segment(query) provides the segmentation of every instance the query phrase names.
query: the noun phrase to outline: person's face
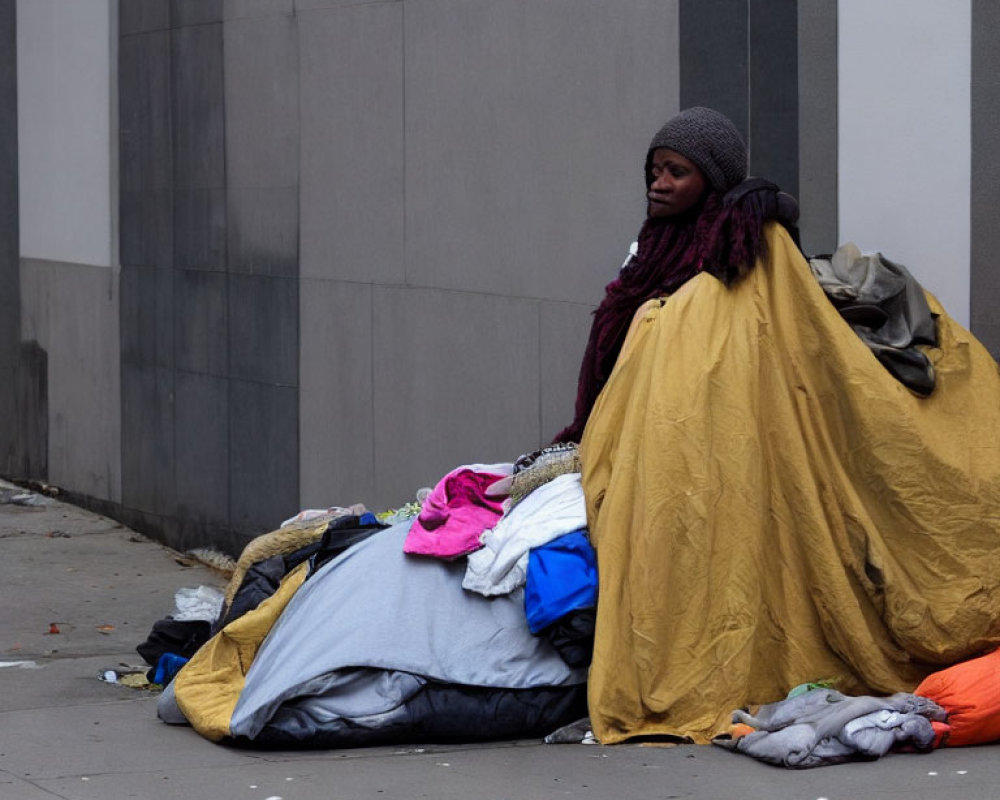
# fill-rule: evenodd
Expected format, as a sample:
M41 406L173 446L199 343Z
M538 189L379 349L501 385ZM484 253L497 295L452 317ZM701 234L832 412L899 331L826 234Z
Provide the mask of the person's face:
M696 165L681 154L668 148L657 148L653 153L651 167L653 181L647 195L649 217L669 217L685 212L699 203L705 194L706 180Z

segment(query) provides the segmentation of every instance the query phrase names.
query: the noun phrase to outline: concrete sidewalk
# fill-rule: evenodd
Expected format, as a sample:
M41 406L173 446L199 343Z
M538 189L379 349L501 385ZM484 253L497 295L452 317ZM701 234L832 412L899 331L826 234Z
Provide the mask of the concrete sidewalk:
M43 506L10 504L12 485L0 481L0 664L0 710L0 800L99 799L282 800L433 798L440 800L575 798L739 798L743 800L839 800L955 797L964 800L994 800L1000 796L1000 764L996 747L945 750L924 755L891 755L877 762L799 771L775 769L710 746L683 747L550 745L527 741L461 746L420 745L333 751L282 752L237 750L205 741L190 728L166 726L155 717L156 697L147 692L100 681L101 670L143 663L134 650L157 620L174 610L173 593L181 587L224 586L224 580L206 567L183 565L176 554L106 518L45 497Z

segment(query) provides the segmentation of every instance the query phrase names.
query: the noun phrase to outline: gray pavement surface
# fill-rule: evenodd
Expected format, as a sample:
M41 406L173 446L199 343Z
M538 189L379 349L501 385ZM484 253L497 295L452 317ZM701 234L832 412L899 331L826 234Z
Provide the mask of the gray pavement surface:
M187 727L168 726L157 719L155 694L98 680L99 671L143 664L134 647L147 636L153 623L173 611L176 589L204 585L223 587L225 580L207 567L186 565L179 555L106 518L45 497L41 506L10 503L17 487L0 481L0 800L118 800L122 798L202 800L332 800L416 798L443 800L538 800L552 798L738 798L742 800L897 800L903 798L1000 799L1000 750L996 746L947 749L927 754L893 754L875 762L798 771L782 770L709 746L620 746L544 745L537 740L463 745L420 744L333 751L248 751L212 744Z

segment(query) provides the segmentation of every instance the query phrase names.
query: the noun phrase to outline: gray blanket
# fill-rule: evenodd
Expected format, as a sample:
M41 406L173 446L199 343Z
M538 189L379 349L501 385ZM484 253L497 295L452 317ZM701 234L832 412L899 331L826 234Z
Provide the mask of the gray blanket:
M917 345L937 345L936 323L920 285L903 265L890 261L880 253L863 255L854 243L845 243L829 258L817 257L809 260L810 267L824 291L848 323L886 369L911 390L925 397L933 391L935 380L933 365Z
M263 643L249 671L230 724L233 736L254 739L266 726L291 739L308 739L311 729L392 726L408 719L405 705L429 685L529 690L584 684L587 671L570 669L548 643L531 635L525 620L522 592L490 599L462 589L465 562L446 562L402 553L409 521L374 535L322 567L301 586Z

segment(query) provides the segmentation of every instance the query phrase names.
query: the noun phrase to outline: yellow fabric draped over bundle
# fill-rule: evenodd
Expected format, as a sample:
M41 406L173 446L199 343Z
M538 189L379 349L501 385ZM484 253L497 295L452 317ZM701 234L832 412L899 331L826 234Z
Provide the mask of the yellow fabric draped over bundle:
M594 733L603 744L648 735L682 735L701 743L729 729L732 709L781 699L796 684L828 678L848 694L910 691L925 674L1000 642L1000 375L990 353L928 297L938 319L939 347L925 350L936 367L937 385L931 397L919 398L890 376L832 306L785 230L772 222L766 232L770 254L741 282L729 289L708 274L698 275L670 297L640 309L612 374L593 410L580 446L589 525L600 577L594 658L588 687Z
M277 591L254 608L228 624L200 648L177 675L174 684L176 702L183 715L202 736L217 742L231 735L230 721L244 687L246 676L265 638L307 576L309 565L308 561L300 564L283 578Z

